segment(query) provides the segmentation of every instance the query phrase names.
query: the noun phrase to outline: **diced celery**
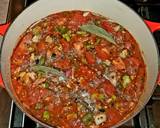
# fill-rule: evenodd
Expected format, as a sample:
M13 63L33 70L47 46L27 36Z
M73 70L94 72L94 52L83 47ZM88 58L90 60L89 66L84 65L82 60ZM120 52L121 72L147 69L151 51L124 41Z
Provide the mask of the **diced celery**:
M66 33L61 36L68 42L71 40L71 35L68 33Z
M122 78L122 84L123 88L126 88L127 87L130 82L131 84L131 80L129 75L124 75Z
M92 124L94 120L93 115L92 113L88 113L84 115L82 119L82 122L86 125L91 125Z
M49 111L44 111L43 114L43 119L47 121L50 119L50 115Z

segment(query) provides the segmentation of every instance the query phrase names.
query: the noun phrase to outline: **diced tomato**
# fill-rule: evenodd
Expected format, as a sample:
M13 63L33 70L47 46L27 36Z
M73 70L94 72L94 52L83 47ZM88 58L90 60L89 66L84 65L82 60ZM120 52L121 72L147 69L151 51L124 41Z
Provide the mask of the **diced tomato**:
M114 95L116 92L116 88L110 83L111 82L107 80L103 83L103 87L106 94L110 96Z
M83 77L80 81L80 84L82 88L86 87L85 88L87 87L89 83L88 79L83 79Z
M110 22L104 21L102 21L101 24L102 28L103 28L108 32L113 33L114 31L114 30L109 23Z
M43 41L37 43L37 48L38 52L41 52L46 50L47 49L46 45L47 44Z
M96 49L96 53L99 59L100 57L101 60L105 60L109 58L109 51L107 50L108 49L99 45L98 45L94 48Z
M72 20L78 23L82 23L80 24L85 23L86 23L86 19L81 12L76 12L78 13L74 13L76 14L74 15Z
M77 75L80 77L82 77L87 80L91 80L95 78L95 72L93 70L86 66L82 65L81 65L77 71Z
M74 43L74 47L76 51L79 55L81 55L83 51L83 43L81 42L76 42L78 43Z
M70 60L65 58L66 59L62 59L57 61L53 63L53 67L54 66L58 68L66 70L67 69L71 68L71 65Z
M140 63L140 60L136 59L138 58L132 57L130 58L129 59L130 63L134 64L132 65L138 67L139 67Z
M28 34L24 36L21 42L24 43L28 43L26 42L31 41L32 37L32 34L30 33L28 33Z
M61 40L61 44L63 48L64 53L65 52L68 52L70 48L70 46L68 42L63 39Z
M118 110L112 107L113 108L109 108L107 111L108 121L108 125L112 125L116 123L120 120L121 120L122 116L120 114Z
M119 57L115 59L112 61L112 62L115 67L117 70L121 70L125 69L125 64L121 58Z
M21 43L16 47L14 57L17 58L22 58L22 56L24 56L26 54L27 50L26 45L23 43Z
M89 52L86 52L85 55L86 58L88 63L91 64L95 64L95 60L96 61L93 53Z

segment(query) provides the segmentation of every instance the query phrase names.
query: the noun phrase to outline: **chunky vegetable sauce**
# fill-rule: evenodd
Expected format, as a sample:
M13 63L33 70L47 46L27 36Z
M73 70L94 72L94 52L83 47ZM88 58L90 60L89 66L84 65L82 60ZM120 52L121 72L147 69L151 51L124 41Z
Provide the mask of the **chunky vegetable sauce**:
M32 115L38 119L52 126L55 126L63 128L106 128L114 125L126 117L136 106L143 91L144 87L146 71L145 65L138 45L130 33L122 26L109 19L91 12L77 11L67 11L51 15L45 18L28 28L25 33L21 36L17 46L15 49L11 58L11 64L12 84L18 98L25 108L29 110Z

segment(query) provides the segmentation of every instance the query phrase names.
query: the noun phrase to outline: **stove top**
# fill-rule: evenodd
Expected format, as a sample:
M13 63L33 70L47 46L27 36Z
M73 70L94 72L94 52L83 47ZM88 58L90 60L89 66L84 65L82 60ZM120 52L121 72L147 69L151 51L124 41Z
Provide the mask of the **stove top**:
M29 118L22 112L19 109L9 97L5 91L4 89L0 89L0 105L1 103L0 112L0 128L41 128L43 127L33 121ZM118 128L160 128L160 87L157 87L152 97L148 103L142 111L135 117L120 127ZM152 20L150 21L160 22L160 13L159 15L160 9L160 1L158 0L120 0L129 6L136 11L139 15L145 19ZM4 15L5 13L5 17L2 21L4 22L12 20L25 8L35 1L37 0L0 0L1 1L3 1L3 3L8 2L8 10L3 10ZM153 33L159 48L160 44L160 31L157 31ZM2 39L0 35L0 43ZM0 9L0 14L2 13ZM0 4L1 8L2 4ZM0 24L2 23L0 20Z

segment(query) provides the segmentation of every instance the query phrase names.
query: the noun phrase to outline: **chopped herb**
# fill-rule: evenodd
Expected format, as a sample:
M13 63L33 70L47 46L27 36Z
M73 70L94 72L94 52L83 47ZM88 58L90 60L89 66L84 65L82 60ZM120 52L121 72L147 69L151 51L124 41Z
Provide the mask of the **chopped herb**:
M87 24L80 26L80 29L87 32L94 34L100 37L104 38L110 42L114 44L115 44L115 41L111 34L106 31L102 28L97 26L94 24L88 23L90 24Z

